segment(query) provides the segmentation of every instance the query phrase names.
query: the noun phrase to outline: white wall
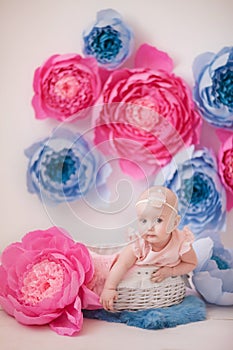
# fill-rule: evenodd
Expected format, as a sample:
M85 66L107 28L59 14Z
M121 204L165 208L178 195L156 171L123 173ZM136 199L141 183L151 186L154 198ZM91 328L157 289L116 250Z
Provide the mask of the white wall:
M55 53L81 52L81 34L83 29L94 17L98 10L111 7L119 11L135 31L137 44L148 42L169 53L175 62L175 73L182 76L192 87L193 81L191 66L195 56L206 51L218 52L223 46L232 45L233 21L232 22L233 4L232 0L197 0L193 1L179 0L146 0L142 1L128 0L22 0L0 0L0 100L1 126L0 130L1 154L1 219L0 252L10 243L21 239L26 232L38 229L44 229L54 224L67 226L76 239L86 242L110 241L122 240L123 226L128 224L134 215L131 206L116 217L91 213L92 224L79 202L76 207L79 215L74 215L67 206L54 209L44 208L37 196L27 193L25 177L27 165L24 149L39 138L47 136L57 123L49 120L41 121L36 120L30 103L32 96L32 79L35 68L51 55ZM115 189L116 182L120 180L118 190L123 204L126 199L121 196L128 191L133 198L140 190L140 186L116 171L111 178L111 190ZM202 138L202 144L216 148L217 141L212 127L204 126ZM233 248L233 210L227 217L227 233L223 233L223 241Z

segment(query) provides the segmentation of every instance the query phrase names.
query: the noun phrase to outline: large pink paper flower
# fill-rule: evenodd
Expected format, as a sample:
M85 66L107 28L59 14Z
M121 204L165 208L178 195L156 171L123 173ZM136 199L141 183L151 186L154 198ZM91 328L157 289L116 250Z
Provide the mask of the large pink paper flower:
M166 54L144 43L139 49L136 55L135 62L136 68L116 70L109 76L102 90L101 101L103 105L101 112L95 122L95 142L105 153L109 152L120 158L120 165L123 171L134 177L142 177L144 172L148 175L153 173L160 167L165 165L183 146L198 143L201 123L201 118L195 109L190 90L182 79L171 73L173 66L171 58Z
M67 54L65 55L53 55L40 67L35 70L33 86L35 94L32 100L32 104L34 108L36 118L41 119L48 118L48 117L63 121L74 115L74 119L85 117L85 109L93 105L99 96L101 85L97 63L94 58L83 58L79 55L75 54Z
M227 210L230 210L233 206L233 133L231 132L223 131L219 130L217 133L221 141L222 141L218 157L219 169L219 173L221 177L221 179L227 191Z
M61 335L72 335L81 329L83 321L83 316L80 308L97 308L100 306L97 295L90 291L85 285L91 281L93 274L93 265L87 248L82 244L74 242L65 231L55 227L42 231L38 230L29 233L24 236L21 242L14 243L8 246L3 252L1 257L0 276L0 304L7 313L15 317L18 322L27 325L37 325L50 324L51 328Z

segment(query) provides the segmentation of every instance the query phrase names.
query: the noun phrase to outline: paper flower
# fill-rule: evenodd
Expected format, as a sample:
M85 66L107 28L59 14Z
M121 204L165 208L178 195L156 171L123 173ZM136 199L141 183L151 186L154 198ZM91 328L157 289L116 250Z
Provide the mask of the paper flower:
M233 305L233 251L224 248L219 239L215 238L220 236L218 234L213 240L209 237L204 238L197 240L193 243L193 246L198 258L198 264L196 269L194 270L192 280L196 289L208 303L220 305Z
M66 129L58 129L53 132L52 136L34 144L24 152L29 159L27 175L27 183L29 192L37 194L41 200L49 204L53 203L68 202L74 201L88 194L90 191L95 190L103 197L107 199L109 194L106 185L106 180L111 172L111 167L96 150L92 150L86 140L78 133L75 134Z
M40 325L49 324L51 328L59 334L64 335L72 335L80 331L83 321L82 308L91 309L99 307L98 297L85 286L92 279L93 273L93 265L88 250L83 244L75 243L71 237L62 229L56 227L52 227L44 231L40 230L30 232L23 237L21 242L14 243L8 246L3 252L1 257L0 276L0 304L6 312L16 318L17 321L26 325Z
M35 111L35 115L37 119L52 118L62 121L67 120L71 121L85 117L87 112L87 108L94 105L100 93L101 85L97 63L94 58L83 58L79 55L75 54L68 54L64 55L53 55L40 67L35 70L33 85L35 94L32 100L32 104Z
M161 166L165 165L178 150L187 145L198 142L201 123L201 118L195 110L190 91L182 79L170 73L172 66L172 61L168 55L148 45L144 44L136 54L136 66L145 66L145 68L126 69L116 70L110 75L103 88L100 100L103 104L101 112L95 122L95 143L106 153L111 153L120 158L120 166L124 172L134 177L142 178L142 174L136 167L143 168L147 175L151 175Z
M102 10L97 13L97 17L95 22L84 31L83 36L83 49L84 55L89 56L95 57L99 65L107 69L113 69L120 66L128 57L131 53L133 45L133 34L130 28L123 21L121 15L117 11L110 9L105 9L107 10Z
M216 161L214 156L211 151L206 148L198 148L190 145L190 147L177 154L172 161L165 167L162 170L164 185L171 189L177 194L179 201L179 210L182 218L181 223L181 227L188 225L195 235L200 237L204 231L216 232L224 229L225 225L226 211L226 196L224 187L221 182L218 174Z
M222 142L221 146L219 150L218 159L219 169L219 173L221 177L222 182L224 185L227 191L227 209L230 210L233 206L233 133L227 133L223 131L219 132L218 133L218 134L222 140Z
M200 110L203 114L203 117L211 124L217 127L233 129L233 98L232 94L233 78L233 47L224 47L221 51L216 54L209 52L200 55L194 60L193 69L195 82L194 91L194 98Z

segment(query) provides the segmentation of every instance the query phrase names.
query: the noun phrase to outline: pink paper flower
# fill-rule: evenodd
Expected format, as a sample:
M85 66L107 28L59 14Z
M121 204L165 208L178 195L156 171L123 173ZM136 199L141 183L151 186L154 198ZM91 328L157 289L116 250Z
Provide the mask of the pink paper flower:
M32 100L32 104L35 111L35 115L37 119L51 118L63 121L72 116L75 116L72 120L82 118L86 116L85 109L90 106L94 105L100 93L101 85L97 63L94 58L83 58L79 55L75 54L68 54L64 55L53 55L40 67L35 70L33 86L35 94Z
M95 122L95 141L104 153L111 153L120 158L120 165L123 171L134 177L140 178L146 174L150 175L158 170L158 166L163 166L169 162L172 156L176 154L183 146L198 143L201 124L201 118L195 109L190 90L182 79L171 73L173 62L167 54L144 43L139 49L135 58L135 65L139 68L115 70L108 78L103 88L100 102L104 103L101 111Z
M100 307L97 295L88 289L86 285L90 282L93 276L93 264L87 248L83 244L75 243L69 235L63 230L56 227L52 227L43 231L37 230L29 233L24 236L21 242L14 243L8 246L3 252L1 257L0 276L0 304L7 313L15 317L18 322L27 325L38 325L49 324L51 328L61 335L72 335L80 331L83 321L82 308L96 308Z
M222 182L224 185L227 191L227 210L230 210L233 206L233 133L219 130L217 133L221 141L222 141L218 156L219 172Z

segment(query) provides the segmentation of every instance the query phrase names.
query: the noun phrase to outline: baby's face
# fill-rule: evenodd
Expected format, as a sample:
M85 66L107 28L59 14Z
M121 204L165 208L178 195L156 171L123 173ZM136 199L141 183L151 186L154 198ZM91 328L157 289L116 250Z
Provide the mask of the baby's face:
M169 236L175 225L177 214L171 209L165 205L160 208L156 208L144 203L137 206L137 210L138 222L139 233L141 234L144 239L151 243L161 243L167 240Z

